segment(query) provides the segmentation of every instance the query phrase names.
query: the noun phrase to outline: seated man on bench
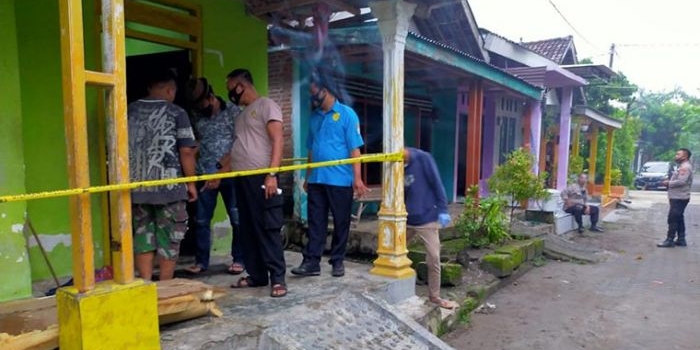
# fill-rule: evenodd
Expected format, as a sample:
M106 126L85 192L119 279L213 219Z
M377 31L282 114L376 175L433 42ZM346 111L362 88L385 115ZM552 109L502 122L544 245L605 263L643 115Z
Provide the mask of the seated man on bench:
M591 225L589 229L590 231L599 232L604 232L597 224L599 217L599 208L596 206L587 205L587 199L586 186L588 178L586 174L579 174L577 182L570 185L561 193L562 198L564 201L564 211L573 215L578 226L578 233L582 234L584 230L583 231L582 215L590 215Z

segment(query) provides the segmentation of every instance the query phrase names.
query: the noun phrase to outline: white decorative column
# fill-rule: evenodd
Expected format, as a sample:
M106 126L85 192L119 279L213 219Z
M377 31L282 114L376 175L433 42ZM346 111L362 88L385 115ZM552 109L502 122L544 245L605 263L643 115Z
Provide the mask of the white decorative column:
M559 140L558 149L557 178L556 188L561 191L567 187L568 177L568 171L569 151L571 128L571 114L573 94L573 89L569 87L562 88L562 93L560 109L560 119Z
M531 152L533 155L533 171L535 174L539 174L539 165L542 129L542 111L541 104L542 104L540 100L531 100L530 103L531 114L530 123L531 132L530 135Z
M415 11L417 5L399 0L388 0L369 3L373 14L377 18L382 40L384 64L383 85L383 153L394 153L402 151L404 147L404 52L409 22ZM377 258L370 272L377 275L401 279L415 277L415 271L410 267L412 263L407 257L406 238L406 211L404 201L404 180L403 163L399 162L383 163L382 201L379 213Z

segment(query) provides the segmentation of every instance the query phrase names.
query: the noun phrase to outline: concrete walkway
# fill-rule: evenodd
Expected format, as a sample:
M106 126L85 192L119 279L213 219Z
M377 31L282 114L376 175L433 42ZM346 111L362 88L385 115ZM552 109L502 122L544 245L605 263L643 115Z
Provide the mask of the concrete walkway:
M282 298L270 298L270 287L231 289L227 287L239 278L215 271L196 279L230 290L228 295L215 301L225 316L218 318L210 316L161 328L162 349L262 349L266 350L287 349L452 349L407 315L406 311L419 314L435 308L416 297L410 298L397 305L398 300L414 294L415 279L395 280L378 277L368 273L370 265L346 262L346 276L339 278L330 277L330 265L322 265L322 275L315 277L299 277L287 274L289 294ZM302 259L300 253L286 252L287 269L298 265ZM216 268L223 270L225 265L219 264ZM412 310L405 310L408 304Z

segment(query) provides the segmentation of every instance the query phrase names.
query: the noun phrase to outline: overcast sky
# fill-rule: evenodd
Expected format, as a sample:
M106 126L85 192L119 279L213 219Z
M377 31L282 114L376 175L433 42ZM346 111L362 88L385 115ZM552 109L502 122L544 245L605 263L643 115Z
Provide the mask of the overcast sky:
M639 0L468 0L478 25L514 41L532 41L573 35L579 59L590 57L596 63L608 65L611 44L616 43L616 53L612 69L622 72L634 83L646 90L670 90L677 86L692 94L700 95L700 4L689 0L665 0L661 1ZM575 29L570 28L551 4L556 6Z

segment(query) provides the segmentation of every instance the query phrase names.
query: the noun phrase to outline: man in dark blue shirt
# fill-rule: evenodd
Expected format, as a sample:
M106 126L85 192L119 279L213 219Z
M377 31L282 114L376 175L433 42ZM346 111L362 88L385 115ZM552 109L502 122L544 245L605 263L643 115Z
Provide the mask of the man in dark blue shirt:
M427 254L426 261L428 269L429 300L443 308L453 309L459 306L453 301L440 298L441 275L439 227L445 228L450 222L451 218L448 212L446 194L435 162L432 156L428 153L416 148L404 148L404 162L405 204L408 215L407 220L407 243L416 235L424 242Z
M350 225L351 212L353 201L353 193L358 196L363 195L367 189L361 178L360 163L349 165L342 165L309 169L304 184L308 194L308 204L309 240L303 251L304 260L300 266L291 270L292 274L304 276L315 276L320 274L320 260L326 241L329 209L333 215L334 228L329 262L332 266L332 276L339 277L344 275L344 260ZM313 107L316 108L311 116L307 143L309 163L343 159L361 156L359 148L364 144L360 132L358 116L352 108L338 101L329 83L332 78L314 74L310 86Z
M192 116L195 135L199 144L199 156L197 160L196 169L198 175L212 174L229 172L231 168L231 160L230 153L234 140L234 122L240 111L239 107L217 96L206 78L201 77L189 81L187 92L192 110ZM243 249L240 237L239 218L236 202L235 186L233 177L199 182L197 186L199 191L198 195L196 219L196 241L195 264L185 269L190 273L197 274L207 270L209 266L212 239L211 234L211 222L217 205L218 197L221 196L226 209L232 229L231 255L233 260L228 269L229 273L236 275L244 271Z

